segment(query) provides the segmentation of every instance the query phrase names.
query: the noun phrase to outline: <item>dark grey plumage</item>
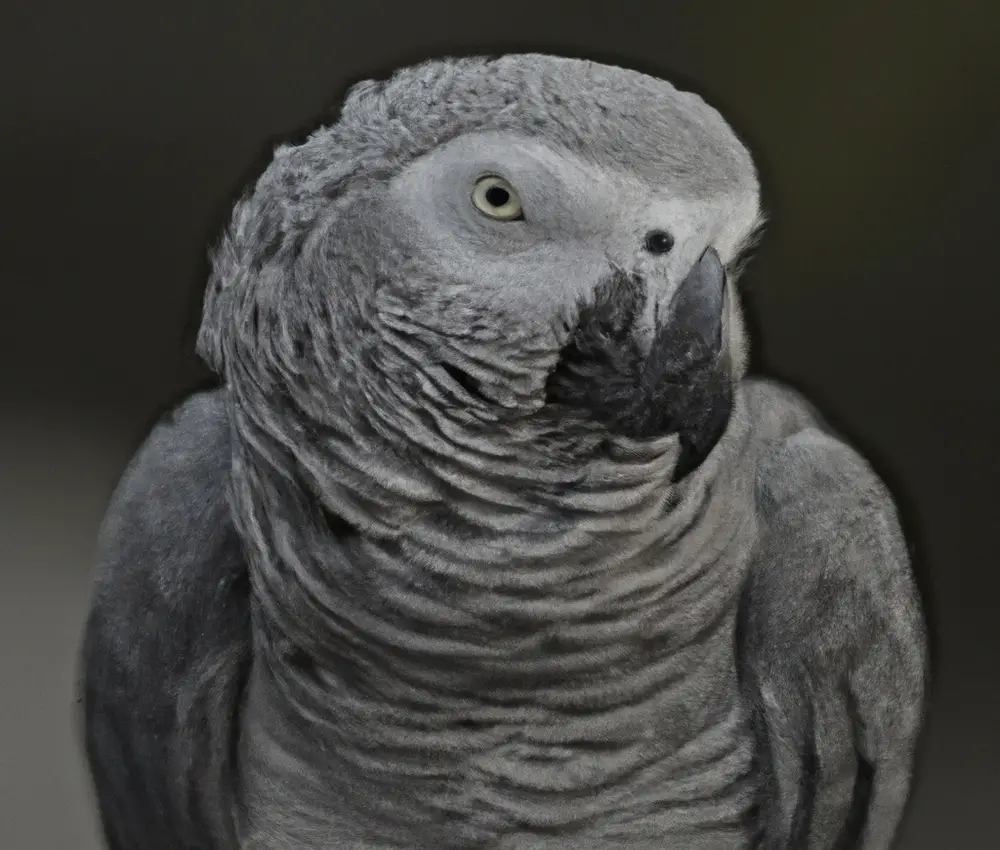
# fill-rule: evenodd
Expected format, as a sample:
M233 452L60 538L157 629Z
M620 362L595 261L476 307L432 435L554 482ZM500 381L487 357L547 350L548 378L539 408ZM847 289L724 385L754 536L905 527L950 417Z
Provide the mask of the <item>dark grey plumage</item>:
M609 848L886 848L906 800L925 677L923 624L892 499L861 457L824 429L803 399L774 383L745 380L745 345L735 283L742 251L761 223L753 162L719 115L697 98L634 72L546 56L433 62L351 90L339 122L295 148L283 148L236 214L216 255L198 347L224 386L191 399L151 434L114 495L100 542L101 567L84 645L86 745L111 848ZM469 202L484 175L500 178L524 209L490 217Z

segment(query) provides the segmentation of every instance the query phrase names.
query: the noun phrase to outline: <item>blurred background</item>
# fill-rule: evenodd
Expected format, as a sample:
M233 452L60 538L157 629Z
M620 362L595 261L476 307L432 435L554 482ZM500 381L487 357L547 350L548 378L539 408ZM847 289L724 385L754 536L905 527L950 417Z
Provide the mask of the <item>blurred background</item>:
M351 82L433 55L534 49L590 57L649 70L700 92L728 116L759 157L773 225L746 280L757 338L756 365L804 387L871 456L902 498L933 620L936 681L920 776L900 848L1000 848L1000 620L994 528L1000 505L1000 421L997 233L1000 220L1000 4L993 0L826 2L783 0L587 4L583 3L346 3L297 0L93 0L87 3L5 0L0 5L0 184L3 188L0 270L0 833L5 850L99 847L74 725L75 652L87 598L95 533L111 489L154 417L205 376L191 350L207 252L237 191L265 164L272 143L317 121Z

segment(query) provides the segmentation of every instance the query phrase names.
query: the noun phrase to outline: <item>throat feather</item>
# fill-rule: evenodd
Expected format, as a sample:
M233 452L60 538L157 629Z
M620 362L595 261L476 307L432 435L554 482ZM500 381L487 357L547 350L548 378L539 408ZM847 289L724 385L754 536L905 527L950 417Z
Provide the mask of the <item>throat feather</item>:
M561 469L519 469L508 457L474 449L424 461L426 476L454 487L452 504L409 502L410 513L395 517L395 534L331 540L329 523L304 528L281 526L287 537L278 548L273 521L283 507L280 488L245 490L271 500L253 507L258 622L264 623L247 709L249 782L264 798L280 786L292 809L314 798L318 820L338 798L350 827L387 841L414 834L426 835L429 846L475 846L521 830L579 830L596 815L624 824L637 815L635 800L662 807L704 756L704 748L684 754L693 741L721 739L718 756L736 778L746 767L731 645L736 600L754 527L739 491L749 485L738 457L743 438L736 427L720 453L680 487L669 482L677 442L615 439L600 459L560 484ZM358 787L378 803L363 811L351 805ZM336 512L336 488L324 500ZM294 651L309 664L287 662Z

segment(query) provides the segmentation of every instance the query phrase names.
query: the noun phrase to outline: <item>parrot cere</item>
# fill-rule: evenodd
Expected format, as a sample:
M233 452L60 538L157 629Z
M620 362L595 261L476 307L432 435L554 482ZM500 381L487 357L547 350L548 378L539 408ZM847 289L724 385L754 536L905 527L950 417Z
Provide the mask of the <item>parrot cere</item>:
M764 225L754 160L721 115L698 97L640 72L545 54L429 61L350 88L338 119L295 145L283 145L235 211L214 253L197 350L218 376L218 388L193 395L157 424L122 475L99 534L97 575L81 653L85 746L108 850L605 850L883 850L890 847L909 798L928 673L924 620L893 498L866 460L833 432L798 391L747 373L747 341L736 283Z

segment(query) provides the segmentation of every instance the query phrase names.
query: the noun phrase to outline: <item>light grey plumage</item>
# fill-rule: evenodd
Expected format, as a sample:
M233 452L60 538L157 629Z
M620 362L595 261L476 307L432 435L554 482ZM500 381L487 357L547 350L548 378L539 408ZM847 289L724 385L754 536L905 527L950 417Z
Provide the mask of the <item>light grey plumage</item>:
M825 430L803 399L776 384L745 379L746 343L735 286L741 255L762 221L753 161L723 119L699 98L632 71L547 56L431 62L350 91L338 123L278 152L256 187L237 207L207 290L199 350L224 381L221 390L193 398L152 435L123 479L101 535L102 570L84 646L88 749L111 847L664 848L886 847L905 803L925 678L922 622L892 501L864 460ZM482 177L495 174L524 215L486 215L471 200ZM870 812L856 845L846 842L854 797ZM856 749L875 770L871 794L856 793ZM142 666L158 663L159 688Z

